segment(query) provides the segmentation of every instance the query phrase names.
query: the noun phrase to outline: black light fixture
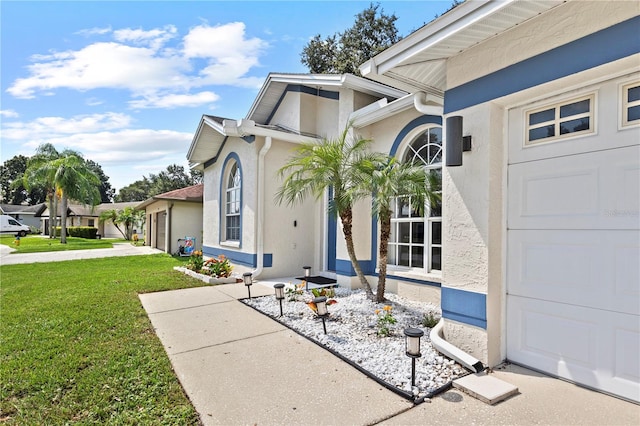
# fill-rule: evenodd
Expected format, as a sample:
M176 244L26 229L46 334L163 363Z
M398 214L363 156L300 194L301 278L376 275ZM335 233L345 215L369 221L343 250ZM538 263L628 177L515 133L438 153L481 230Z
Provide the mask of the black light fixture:
M316 306L316 312L318 316L322 318L324 334L327 334L326 327L325 319L328 314L327 305L326 306L327 297L325 296L321 296L314 298L313 301Z
M311 266L303 266L305 283L305 290L308 291L309 280L308 280L310 277Z
M405 338L405 343L406 355L412 358L412 379L411 383L412 387L415 386L415 359L421 357L420 346L420 338L425 334L421 329L413 328L407 328L404 330Z
M252 284L252 274L251 272L247 272L243 274L243 278L244 284L247 288L248 292L248 296L251 300L250 287Z
M280 317L284 316L283 315L282 301L284 298L284 289L285 285L283 283L279 283L274 285L276 299L279 301L280 309Z
M462 166L463 151L465 152L471 150L471 136L463 136L463 116L451 116L446 119L445 160L446 158L445 165L449 167Z

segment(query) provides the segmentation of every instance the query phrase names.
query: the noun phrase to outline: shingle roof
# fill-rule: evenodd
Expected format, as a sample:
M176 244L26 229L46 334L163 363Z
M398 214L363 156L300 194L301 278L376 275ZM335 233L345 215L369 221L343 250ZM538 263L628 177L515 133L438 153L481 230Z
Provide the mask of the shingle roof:
M153 202L159 200L171 200L191 202L203 202L203 194L204 184L198 184L191 186L174 190L156 195L142 202L135 207L138 209L142 209Z

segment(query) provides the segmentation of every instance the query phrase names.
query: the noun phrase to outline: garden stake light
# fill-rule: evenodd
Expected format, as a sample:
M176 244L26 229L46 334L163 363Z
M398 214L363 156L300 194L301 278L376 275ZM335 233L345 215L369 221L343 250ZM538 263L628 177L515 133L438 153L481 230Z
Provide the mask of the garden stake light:
M325 296L321 296L314 298L313 301L315 303L317 311L317 315L322 318L324 334L327 334L326 327L325 319L328 314L328 312L326 304L327 297Z
M243 274L243 278L244 284L247 288L248 292L248 298L251 299L250 288L250 287L252 284L252 273L250 272L248 272Z
M280 309L280 317L284 316L283 315L282 301L284 298L284 284L280 283L274 285L276 299L279 301Z
M310 275L311 266L303 266L304 271L304 275L306 286L305 290L308 291L308 286Z
M405 337L405 341L406 355L412 358L412 379L411 384L413 388L415 385L415 359L421 357L420 348L420 338L425 334L422 330L415 328L406 328L404 331Z

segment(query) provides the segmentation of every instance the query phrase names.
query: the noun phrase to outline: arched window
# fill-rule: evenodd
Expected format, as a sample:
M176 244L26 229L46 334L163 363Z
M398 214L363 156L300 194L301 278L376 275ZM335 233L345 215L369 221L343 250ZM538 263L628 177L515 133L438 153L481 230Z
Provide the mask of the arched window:
M423 215L420 209L412 205L411 197L401 197L396 200L392 217L391 234L389 245L388 262L390 266L425 273L441 270L442 233L441 202L425 206ZM433 126L420 133L408 146L402 158L403 162L410 162L423 165L433 174L437 185L436 191L441 191L442 159L442 129L438 126Z
M241 217L241 192L242 186L240 170L237 163L234 161L228 170L224 204L225 205L224 216L224 241L240 241Z

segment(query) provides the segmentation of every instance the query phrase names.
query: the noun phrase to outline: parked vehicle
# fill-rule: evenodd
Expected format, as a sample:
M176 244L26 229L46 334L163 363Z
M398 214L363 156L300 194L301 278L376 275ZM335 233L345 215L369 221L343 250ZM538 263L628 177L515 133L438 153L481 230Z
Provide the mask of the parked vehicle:
M0 215L0 233L4 234L8 233L23 237L31 232L29 226L23 224L18 221L14 218L8 215Z

